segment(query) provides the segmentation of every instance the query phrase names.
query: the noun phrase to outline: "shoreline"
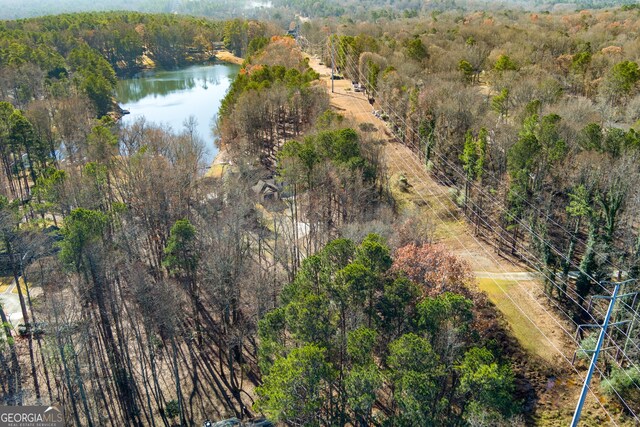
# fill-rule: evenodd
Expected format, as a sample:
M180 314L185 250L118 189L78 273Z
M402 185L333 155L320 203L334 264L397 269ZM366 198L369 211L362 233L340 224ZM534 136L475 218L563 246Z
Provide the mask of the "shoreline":
M205 173L204 177L213 178L222 178L228 166L232 164L229 154L225 148L219 147L216 155ZM244 59L236 56L228 50L222 50L215 53L216 60L226 63L229 63L237 65L241 65L244 63Z
M176 69L179 69L200 65L204 66L209 65L230 65L239 66L244 63L244 59L236 56L228 50L221 50L213 52L208 52L208 58L191 58ZM111 106L110 110L107 114L113 121L117 123L126 115L130 113L117 98L116 99L115 90L111 98ZM147 58L145 66L138 68L135 74L121 74L117 76L118 81L135 78L146 72L154 72L158 70L164 70L171 71L171 69L167 69L160 67L154 62ZM212 162L208 162L207 170L211 169L214 165L218 165L222 164L220 159L226 159L226 154L221 154L219 150ZM210 174L207 171L206 175Z
M224 148L220 148L204 175L205 178L222 178L228 166L232 165L231 159L229 157L229 153Z
M215 59L222 62L229 63L237 65L241 65L246 61L242 58L236 56L231 52L227 50L220 50L215 53L214 56Z
M124 69L115 70L117 79L124 79L133 78L142 73L155 70L169 70L182 68L189 65L209 63L227 63L237 65L243 65L244 59L236 56L230 51L223 49L224 50L202 52L193 56L186 58L184 62L178 63L176 67L166 68L160 66L146 54L142 54L142 63L133 67Z

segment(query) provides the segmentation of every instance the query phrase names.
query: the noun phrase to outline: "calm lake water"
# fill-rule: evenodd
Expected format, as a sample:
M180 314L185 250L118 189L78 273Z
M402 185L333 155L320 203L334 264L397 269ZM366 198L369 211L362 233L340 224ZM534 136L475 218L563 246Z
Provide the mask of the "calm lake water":
M193 66L179 70L163 71L157 70L145 72L134 78L119 81L116 90L116 98L123 109L129 110L131 114L125 115L122 119L122 124L130 124L140 117L145 117L147 122L169 125L175 132L183 131L183 122L192 115L197 119L199 136L204 140L207 148L207 161L212 161L217 152L212 131L212 122L217 115L220 105L233 79L239 71L239 66L232 64L211 65Z

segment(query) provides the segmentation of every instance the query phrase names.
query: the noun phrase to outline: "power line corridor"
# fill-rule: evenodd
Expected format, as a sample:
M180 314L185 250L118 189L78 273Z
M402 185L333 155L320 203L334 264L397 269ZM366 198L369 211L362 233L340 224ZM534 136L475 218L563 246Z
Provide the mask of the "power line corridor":
M414 203L429 210L440 227L450 231L438 240L443 242L457 255L469 262L478 278L492 283L517 311L517 315L525 320L538 334L547 351L553 353L566 372L573 372L581 381L584 377L571 362L572 354L579 344L572 336L577 324L568 322L572 318L555 302L547 299L540 282L545 273L539 269L538 274L498 256L485 244L476 237L451 201L448 187L437 183L407 146L394 142L396 138L386 127L386 123L371 113L371 107L366 97L356 93L350 93L350 82L342 80L332 81L326 77L332 71L311 57L310 65L323 76L323 80L330 91L335 87L335 92L331 94L331 103L333 107L349 116L358 123L372 123L377 127L376 134L378 138L391 141L384 146L384 152L390 176L400 173L405 176L412 186L409 198ZM589 387L592 397L592 404L600 407L612 424L616 425L614 418ZM570 401L576 400L578 388L574 386L570 392L576 396L567 396ZM509 292L505 287L505 280L514 283ZM386 111L395 120L393 111ZM513 299L513 291L517 292L517 299ZM601 374L600 368L596 366L596 370ZM386 110L383 102L380 107ZM402 122L402 117L396 117ZM535 255L529 255L535 259Z

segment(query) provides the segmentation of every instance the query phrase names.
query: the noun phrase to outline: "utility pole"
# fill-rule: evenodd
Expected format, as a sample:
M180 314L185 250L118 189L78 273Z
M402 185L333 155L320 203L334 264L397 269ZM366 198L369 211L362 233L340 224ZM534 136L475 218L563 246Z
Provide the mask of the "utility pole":
M334 36L330 35L331 51L331 92L334 93L334 84L335 64L334 50L333 43L333 37Z
M571 427L577 427L585 400L588 393L590 381L596 366L599 354L602 348L611 317L618 295L619 290L622 283L615 283L615 287L611 296L602 296L599 298L609 299L609 304L604 321L601 327L600 333L597 342L589 367L573 417L571 424Z

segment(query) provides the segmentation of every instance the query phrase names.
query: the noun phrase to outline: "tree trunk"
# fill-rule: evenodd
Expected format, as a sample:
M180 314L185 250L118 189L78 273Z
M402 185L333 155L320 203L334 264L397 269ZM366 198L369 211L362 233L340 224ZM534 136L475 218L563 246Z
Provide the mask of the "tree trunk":
M9 375L9 383L8 387L9 395L7 402L10 406L22 404L22 393L21 370L14 341L8 320L4 311L4 308L0 304L0 319L4 327L7 340L9 345L12 365Z

